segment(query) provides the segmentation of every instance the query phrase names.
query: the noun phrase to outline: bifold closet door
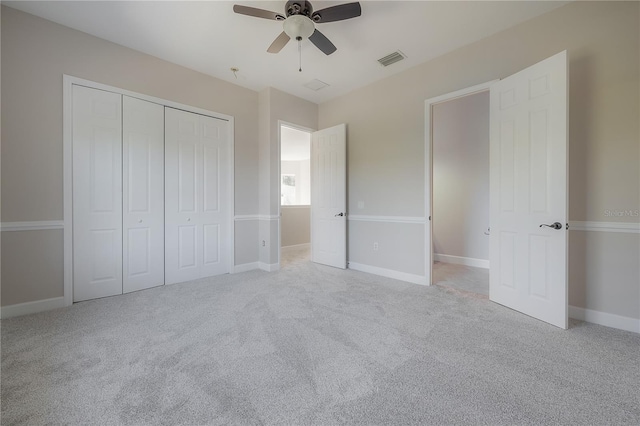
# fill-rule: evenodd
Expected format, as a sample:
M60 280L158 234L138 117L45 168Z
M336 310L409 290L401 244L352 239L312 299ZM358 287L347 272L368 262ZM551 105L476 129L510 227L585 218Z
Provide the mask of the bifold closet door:
M165 107L165 283L175 283L229 272L229 252L230 236L229 215L230 209L227 201L230 193L229 167L230 149L230 131L228 121Z
M123 95L123 155L123 292L127 293L164 284L164 106Z
M72 173L73 195L73 263L74 301L79 301L114 295L122 293L122 113L122 98L120 94L73 85L73 116L72 133L73 169Z

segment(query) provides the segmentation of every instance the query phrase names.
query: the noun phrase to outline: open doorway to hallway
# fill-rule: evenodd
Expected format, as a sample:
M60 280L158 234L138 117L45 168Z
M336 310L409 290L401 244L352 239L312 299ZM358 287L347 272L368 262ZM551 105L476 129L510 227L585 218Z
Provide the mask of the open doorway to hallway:
M484 91L434 104L432 108L432 169L433 173L432 206L432 223L433 263L432 284L489 297L489 102L489 91Z
M310 186L311 130L289 124L281 123L280 128L280 262L280 268L289 268L296 264L310 261L310 226L311 204Z

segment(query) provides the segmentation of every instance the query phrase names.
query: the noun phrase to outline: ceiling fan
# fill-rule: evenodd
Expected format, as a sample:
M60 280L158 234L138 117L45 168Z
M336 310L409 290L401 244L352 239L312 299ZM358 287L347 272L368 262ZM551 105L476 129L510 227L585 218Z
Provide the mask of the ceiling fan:
M361 16L361 5L356 2L328 7L314 12L311 3L307 1L294 0L286 2L284 15L266 10L240 5L234 5L233 9L235 13L272 20L283 21L283 31L273 42L266 51L270 53L279 53L292 37L300 42L303 38L307 38L326 55L330 55L337 50L334 44L323 34L315 28L315 24L339 21Z

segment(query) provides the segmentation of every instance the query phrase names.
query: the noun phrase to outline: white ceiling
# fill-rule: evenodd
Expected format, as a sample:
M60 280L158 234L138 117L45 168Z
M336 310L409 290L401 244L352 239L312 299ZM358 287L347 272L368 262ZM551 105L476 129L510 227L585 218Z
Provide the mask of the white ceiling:
M302 72L298 72L298 46L293 40L278 54L267 53L266 49L282 30L282 23L233 13L232 6L236 3L284 13L284 1L239 1L126 1L10 1L3 4L222 79L255 90L271 86L313 102L320 103L434 58L561 6L568 2L551 1L361 1L363 16L349 20L316 25L339 49L327 57L307 40L302 43ZM376 60L398 49L408 56L405 60L384 68ZM318 79L331 85L315 93L303 85L314 79ZM312 1L315 10L351 1ZM240 68L236 78L230 67Z
M311 134L307 132L284 126L281 126L281 161L298 161L310 159L310 148Z

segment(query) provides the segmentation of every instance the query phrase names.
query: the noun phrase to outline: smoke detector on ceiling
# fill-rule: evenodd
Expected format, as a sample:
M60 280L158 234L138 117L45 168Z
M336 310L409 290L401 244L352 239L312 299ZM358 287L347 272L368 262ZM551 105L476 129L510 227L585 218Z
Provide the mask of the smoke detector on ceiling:
M381 65L385 67L405 59L407 57L400 51L398 50L382 58L378 59L378 61Z

